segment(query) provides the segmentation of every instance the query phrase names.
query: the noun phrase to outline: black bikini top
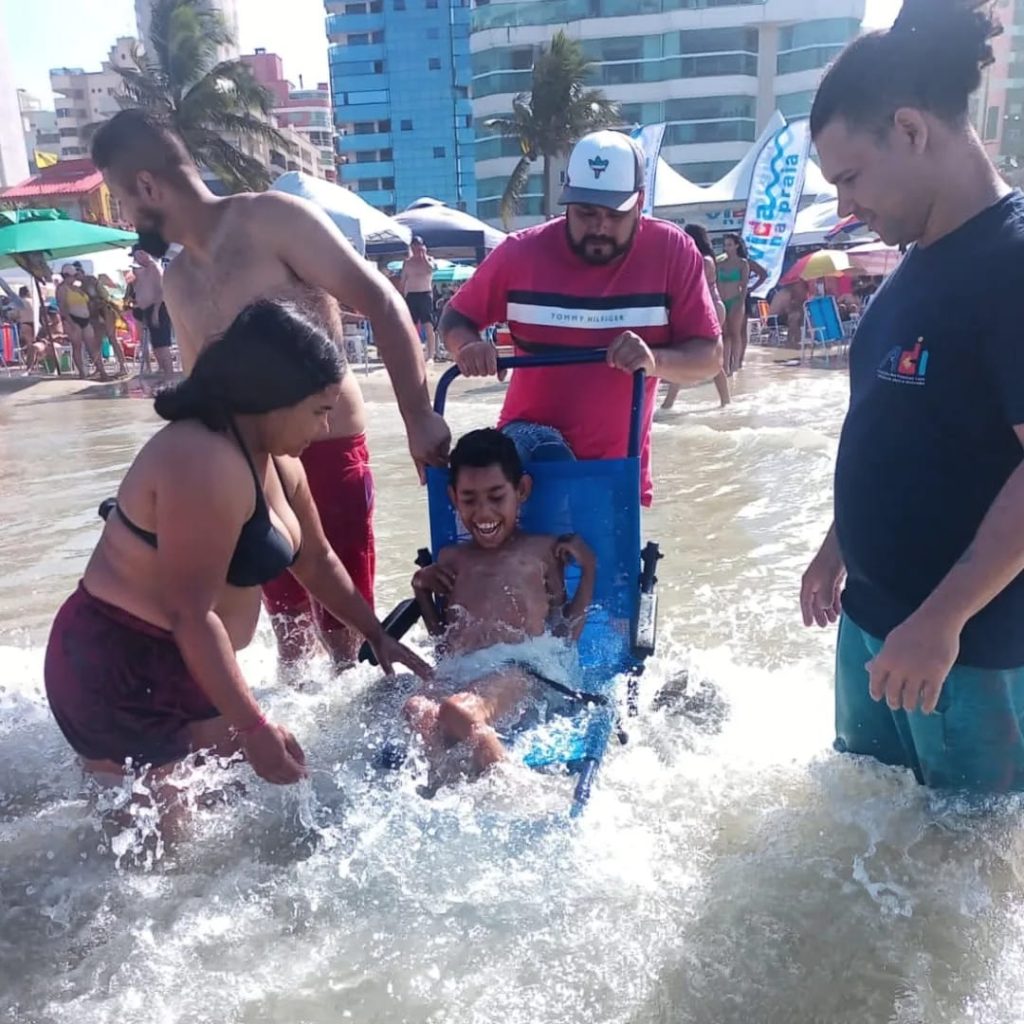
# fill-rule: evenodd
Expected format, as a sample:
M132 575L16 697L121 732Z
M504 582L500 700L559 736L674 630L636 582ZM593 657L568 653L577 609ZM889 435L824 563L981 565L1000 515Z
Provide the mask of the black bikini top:
M251 518L242 526L226 576L227 582L235 587L255 587L271 581L293 565L299 556L299 551L293 551L291 541L272 524L266 499L252 458L233 422L230 427L248 463L255 485L256 504ZM112 510L116 509L121 522L134 534L154 549L158 546L156 534L143 529L132 522L118 505L116 498L108 498L99 506L99 514L105 521Z

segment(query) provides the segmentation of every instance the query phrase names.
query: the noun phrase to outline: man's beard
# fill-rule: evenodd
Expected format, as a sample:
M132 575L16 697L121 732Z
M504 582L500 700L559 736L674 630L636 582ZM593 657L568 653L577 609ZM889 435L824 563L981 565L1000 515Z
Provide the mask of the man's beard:
M592 265L607 265L625 254L633 245L639 221L634 226L627 240L621 244L617 243L614 239L608 236L592 235L585 235L579 243L575 242L566 221L566 235L568 244L571 250L584 261ZM598 242L607 248L607 254L600 255L588 251L587 246Z
M141 229L137 230L138 238L138 246L155 258L160 259L166 255L170 245L157 228Z
M156 259L161 259L168 251L170 244L163 235L164 223L164 216L159 212L152 209L138 210L138 220L136 228L139 239L138 245Z

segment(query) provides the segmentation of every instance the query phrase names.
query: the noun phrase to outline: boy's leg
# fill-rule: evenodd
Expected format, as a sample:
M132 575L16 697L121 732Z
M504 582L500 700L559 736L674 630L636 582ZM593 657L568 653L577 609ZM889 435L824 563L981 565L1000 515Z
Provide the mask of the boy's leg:
M508 755L494 727L496 723L516 708L532 691L534 684L532 679L523 669L511 666L492 673L475 682L472 691L458 693L442 701L438 713L438 722L442 735L456 741L467 741L472 748L475 767L481 772Z
M438 755L445 749L439 723L440 702L427 693L413 695L404 705L403 712L411 730L422 737L428 756Z

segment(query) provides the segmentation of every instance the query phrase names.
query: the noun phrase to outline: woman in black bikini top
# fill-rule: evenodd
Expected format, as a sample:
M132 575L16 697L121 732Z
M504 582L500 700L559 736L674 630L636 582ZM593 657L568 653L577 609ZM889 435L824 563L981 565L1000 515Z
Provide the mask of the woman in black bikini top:
M77 591L65 602L53 625L44 671L48 698L57 723L89 772L121 782L126 770L149 772L149 782L157 782L192 750L211 749L222 755L242 750L260 777L279 784L293 783L305 775L303 751L287 728L269 723L244 680L234 653L251 642L260 610L260 585L289 570L336 617L367 638L386 670L398 662L423 675L430 669L405 647L388 637L325 539L298 454L327 429L327 419L339 394L342 368L336 348L324 332L289 305L264 302L244 309L222 338L204 349L188 379L158 395L154 407L169 423L144 446L123 479L117 495L102 505L106 525Z

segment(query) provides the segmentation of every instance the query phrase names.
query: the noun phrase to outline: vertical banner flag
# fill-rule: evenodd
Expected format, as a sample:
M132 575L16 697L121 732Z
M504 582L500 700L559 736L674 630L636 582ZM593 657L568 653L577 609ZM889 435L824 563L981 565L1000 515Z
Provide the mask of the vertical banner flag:
M639 145L644 155L644 162L645 198L642 213L646 215L653 215L658 162L666 127L665 123L640 127L634 130L631 136Z
M743 234L750 258L763 266L768 275L760 291L763 295L776 285L782 273L785 251L794 228L804 182L811 141L809 120L801 120L783 126L767 141L759 155L753 171Z

